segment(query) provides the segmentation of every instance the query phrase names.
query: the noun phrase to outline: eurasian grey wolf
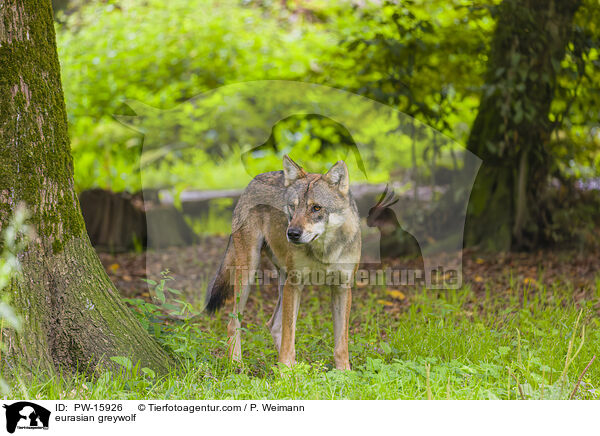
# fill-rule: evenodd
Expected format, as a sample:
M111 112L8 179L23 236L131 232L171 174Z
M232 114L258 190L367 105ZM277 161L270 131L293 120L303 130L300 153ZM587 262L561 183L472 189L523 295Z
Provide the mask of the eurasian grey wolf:
M279 295L275 310L267 324L279 354L279 362L289 366L295 364L295 330L302 288L307 285L325 285L331 289L334 342L334 360L337 369L349 369L348 329L351 300L351 288L361 252L361 238L358 209L349 189L349 176L346 164L340 160L325 174L308 173L286 155L283 159L283 170L258 175L249 184L241 196L233 212L232 231L224 258L206 293L207 310L211 312L222 306L229 297L233 296L233 311L228 326L228 353L231 359L241 361L241 318L249 293L252 274L259 268L261 251L267 255L278 270Z

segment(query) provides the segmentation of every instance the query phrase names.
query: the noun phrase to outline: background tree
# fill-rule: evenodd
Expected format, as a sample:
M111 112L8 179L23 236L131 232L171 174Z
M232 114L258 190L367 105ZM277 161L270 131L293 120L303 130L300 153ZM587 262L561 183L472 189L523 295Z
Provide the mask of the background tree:
M476 181L470 202L469 243L494 248L526 247L536 245L543 236L544 214L547 204L547 191L550 176L557 158L550 145L551 133L560 126L550 120L551 107L557 90L557 80L568 44L572 41L574 16L581 4L580 0L504 0L498 9L497 23L490 50L485 85L477 116L473 124L467 144L468 149L484 160Z
M116 289L110 281L88 239L73 185L73 166L70 151L65 108L50 0L7 0L0 7L0 230L5 227L18 204L25 203L31 215L31 223L37 235L21 256L22 274L8 288L13 305L22 316L22 329L8 340L9 354L34 368L47 370L85 368L92 369L111 362L108 358L114 356L127 356L134 362L164 372L170 363L169 357L150 337L123 304Z
M388 103L464 143L484 161L471 199L466 243L492 249L529 248L547 243L581 244L590 239L592 223L597 217L589 200L592 196L575 187L578 178L597 177L598 143L595 126L598 118L598 34L599 10L597 1L539 1L507 2L471 2L451 1L442 8L438 2L384 2L381 10L361 12L362 18L377 24L360 33L351 32L344 45L349 51L351 62L345 61L346 75L357 79L350 87L375 99ZM551 178L561 181L561 190L549 186Z

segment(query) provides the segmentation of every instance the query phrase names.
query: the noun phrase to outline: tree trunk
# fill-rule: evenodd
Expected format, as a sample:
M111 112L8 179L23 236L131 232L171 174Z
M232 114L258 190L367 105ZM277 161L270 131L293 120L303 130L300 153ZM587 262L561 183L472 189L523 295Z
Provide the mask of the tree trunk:
M0 5L0 230L4 228L18 203L25 203L31 215L30 224L35 228L37 235L21 256L22 274L10 285L11 303L21 315L23 322L21 331L3 339L8 344L10 356L32 368L50 371L84 369L91 371L112 365L111 356L126 356L136 363L164 373L172 361L135 319L122 302L117 291L106 274L87 236L73 184L73 167L67 130L67 121L57 53L50 0L4 0Z
M471 197L467 225L467 244L496 249L507 249L513 247L525 247L537 243L542 231L539 212L543 210L542 198L547 185L553 159L548 148L549 138L554 126L549 122L549 113L556 86L556 77L570 37L574 15L580 4L580 0L504 0L499 9L499 14L489 56L486 83L477 116L468 139L467 148L483 160Z

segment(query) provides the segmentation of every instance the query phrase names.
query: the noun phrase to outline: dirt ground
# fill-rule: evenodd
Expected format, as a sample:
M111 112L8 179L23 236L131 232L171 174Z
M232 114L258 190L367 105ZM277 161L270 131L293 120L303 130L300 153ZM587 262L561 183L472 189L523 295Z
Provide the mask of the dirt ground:
M463 257L463 282L474 290L476 296L487 293L498 294L522 293L524 287L532 294L544 284L549 292L558 293L567 292L575 298L600 297L600 253L568 251L540 251L532 253L503 253L492 255L466 250ZM151 291L142 279L149 278L155 280L161 279L161 271L169 270L169 275L174 279L168 281L167 286L182 291L186 299L200 307L206 287L221 261L228 238L220 236L210 236L203 239L198 245L187 247L176 247L157 252L112 254L98 253L107 272L122 295L129 298L140 297L149 300ZM386 311L401 313L410 305L410 295L418 291L415 287L401 286L386 292L390 297L382 301ZM266 300L266 307L275 305L277 298L276 286L272 285L261 287L260 294L252 291L248 304L249 312L256 302L257 294ZM410 267L411 261L396 259L389 263L393 267ZM359 298L361 290L369 289L355 289L355 295ZM267 260L262 267L270 267Z

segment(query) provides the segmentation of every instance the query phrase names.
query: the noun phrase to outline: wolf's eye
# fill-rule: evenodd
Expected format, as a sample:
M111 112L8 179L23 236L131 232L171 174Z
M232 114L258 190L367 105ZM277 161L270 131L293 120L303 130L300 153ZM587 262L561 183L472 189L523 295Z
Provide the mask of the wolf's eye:
M321 206L317 205L315 205L312 207L312 211L315 212L317 212L321 210Z

